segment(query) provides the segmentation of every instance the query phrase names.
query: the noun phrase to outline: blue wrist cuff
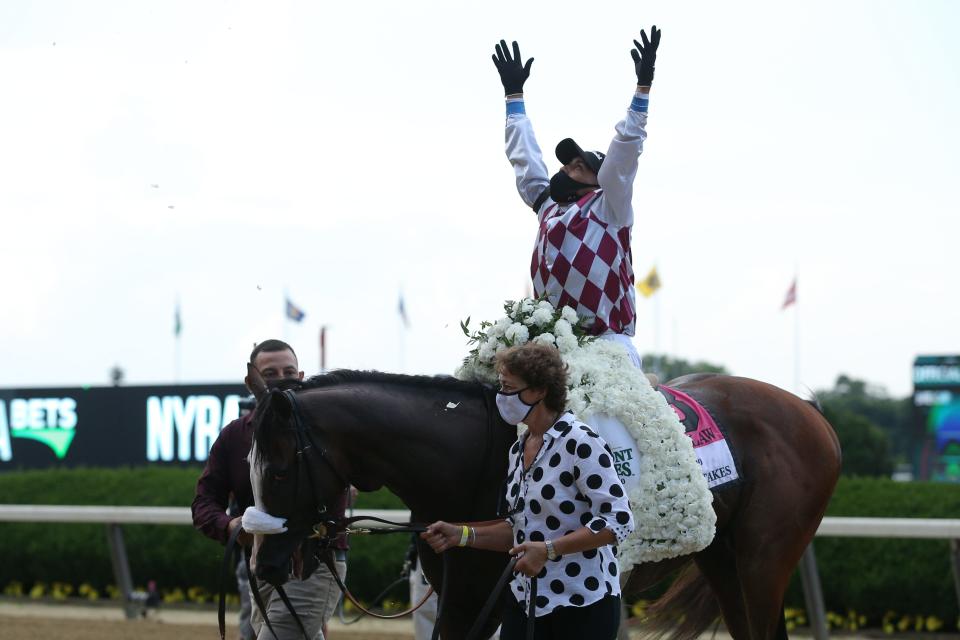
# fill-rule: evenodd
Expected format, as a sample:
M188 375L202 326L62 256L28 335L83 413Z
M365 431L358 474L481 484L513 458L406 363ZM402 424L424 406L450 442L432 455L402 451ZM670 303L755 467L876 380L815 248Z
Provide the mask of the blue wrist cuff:
M649 98L645 95L638 95L640 94L634 96L630 106L631 110L636 112L645 113L648 111Z
M521 115L525 114L525 105L523 100L515 100L506 102L506 112L507 116L514 115Z

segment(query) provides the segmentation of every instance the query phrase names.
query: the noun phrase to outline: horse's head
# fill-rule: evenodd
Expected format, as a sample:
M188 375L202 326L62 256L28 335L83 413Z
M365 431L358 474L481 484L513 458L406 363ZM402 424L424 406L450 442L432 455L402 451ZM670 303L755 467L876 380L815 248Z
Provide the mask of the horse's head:
M305 541L314 530L314 526L326 519L326 513L332 502L345 488L344 482L319 445L300 412L298 399L293 390L271 390L260 393L254 420L254 436L249 458L251 479L256 509L284 522L285 531L268 534L254 530L254 545L251 564L258 577L274 585L284 584L291 572L291 560L296 572L306 578L318 565L312 554L307 552ZM302 557L305 561L301 567L297 561Z

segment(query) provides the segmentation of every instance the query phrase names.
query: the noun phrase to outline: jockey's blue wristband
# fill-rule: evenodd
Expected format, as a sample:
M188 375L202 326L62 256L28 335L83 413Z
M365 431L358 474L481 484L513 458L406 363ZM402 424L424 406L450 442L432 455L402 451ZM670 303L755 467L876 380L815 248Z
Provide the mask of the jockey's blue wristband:
M506 116L515 115L525 115L525 105L522 99L508 100L506 103Z
M633 111L643 113L647 113L649 101L648 94L644 94L636 93L631 103L630 108Z

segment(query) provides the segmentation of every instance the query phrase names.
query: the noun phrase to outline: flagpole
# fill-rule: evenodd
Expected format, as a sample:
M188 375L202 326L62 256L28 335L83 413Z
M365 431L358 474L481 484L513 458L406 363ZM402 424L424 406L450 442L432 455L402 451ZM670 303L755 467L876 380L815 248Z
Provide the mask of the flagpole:
M283 302L282 325L282 331L283 341L289 344L289 339L287 334L288 330L288 304L290 300L288 292L286 288L284 288L283 293L284 298Z
M800 382L801 378L800 371L800 324L799 301L799 297L796 289L798 280L798 268L795 268L795 272L794 285L795 289L794 314L794 389L797 396L801 395Z
M672 319L672 351L671 356L674 358L678 358L679 350L678 346L679 342L678 335L679 330L678 327L678 320L676 315L673 315L671 319Z
M659 375L663 359L661 352L660 341L660 320L661 318L659 297L657 290L653 294L654 324L654 372ZM653 269L659 275L655 261Z
M179 385L181 373L181 339L182 327L181 318L180 299L177 295L175 305L175 334L174 357L174 382Z
M326 325L321 325L319 336L319 369L320 373L326 373Z
M660 365L662 361L662 357L660 345L660 308L659 297L655 292L653 301L654 315L654 370L658 375L660 372Z
M403 296L402 288L401 286L398 301L398 333L399 331L398 341L399 373L405 373L405 347L406 331L405 302Z

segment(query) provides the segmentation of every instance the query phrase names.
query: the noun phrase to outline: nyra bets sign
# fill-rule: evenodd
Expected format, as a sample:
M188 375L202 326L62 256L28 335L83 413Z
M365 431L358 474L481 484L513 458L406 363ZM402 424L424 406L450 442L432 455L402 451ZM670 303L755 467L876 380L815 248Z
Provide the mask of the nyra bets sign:
M239 416L241 399L247 396L241 385L191 385L160 387L117 387L70 389L32 389L0 390L0 469L39 468L54 466L119 466L149 463L203 463L221 429Z
M14 398L7 403L0 400L0 460L5 462L12 459L11 438L27 438L46 444L53 452L58 459L63 459L73 440L77 423L76 400L71 397L52 397L50 398Z

